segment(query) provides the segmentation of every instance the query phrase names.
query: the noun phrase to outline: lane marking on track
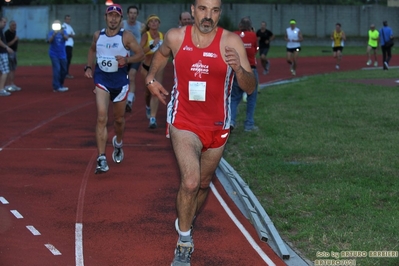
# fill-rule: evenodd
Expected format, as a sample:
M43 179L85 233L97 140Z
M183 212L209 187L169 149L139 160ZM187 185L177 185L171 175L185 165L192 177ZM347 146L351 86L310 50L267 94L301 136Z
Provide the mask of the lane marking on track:
M3 204L9 204L9 203L4 197L0 197L0 202Z
M63 254L52 245L50 244L45 244L45 247L54 255L61 255Z
M83 248L83 224L81 223L76 223L75 228L75 258L76 266L82 266L84 265Z
M34 226L30 225L26 226L26 227L33 235L38 236L36 235L41 235L41 234Z
M78 199L77 212L75 227L75 262L76 266L84 266L83 242L83 215L84 201L87 184L89 178L90 172L93 168L94 163L96 160L97 154L97 150L93 154L88 164L84 174L80 188L79 195ZM152 146L154 147L162 145L140 144L133 145L127 145L132 147L139 146ZM132 116L126 118L125 121L127 121L134 116L130 115ZM139 111L137 111L132 114L135 114Z
M83 215L84 201L87 184L89 178L90 172L93 168L94 163L96 159L97 154L94 152L88 164L84 174L80 188L78 200L77 211L76 221L75 228L75 260L76 266L84 266L83 243Z
M21 219L24 217L16 210L10 210L10 211L17 219Z
M250 244L253 248L260 256L263 260L269 266L275 266L275 264L267 255L256 242L245 228L233 213L221 196L212 182L210 185L212 191L221 205L224 209L230 218L235 224Z

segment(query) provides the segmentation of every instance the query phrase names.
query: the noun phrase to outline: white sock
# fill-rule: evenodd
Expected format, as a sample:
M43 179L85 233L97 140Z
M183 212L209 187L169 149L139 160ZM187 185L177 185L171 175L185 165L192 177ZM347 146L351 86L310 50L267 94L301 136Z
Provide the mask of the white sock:
M128 96L127 100L131 102L135 101L134 100L134 93L133 92L129 92L128 95Z
M115 144L115 146L118 147L122 147L123 142L122 140L119 144L116 139Z
M191 232L191 230L190 230L186 232L179 231L181 232L178 233L182 236L190 236Z
M190 236L191 232L191 229L187 231L184 232L180 230L178 223L178 219L176 219L175 224L176 230L177 230L179 235L182 236Z

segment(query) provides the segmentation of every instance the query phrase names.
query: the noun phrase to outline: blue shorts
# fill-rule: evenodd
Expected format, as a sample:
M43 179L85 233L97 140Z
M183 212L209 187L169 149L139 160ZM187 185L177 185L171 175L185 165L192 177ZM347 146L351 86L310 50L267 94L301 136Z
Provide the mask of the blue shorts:
M120 88L108 88L101 84L96 84L96 87L105 91L109 93L111 101L114 102L120 102L126 100L129 90L129 84L127 84L124 86Z

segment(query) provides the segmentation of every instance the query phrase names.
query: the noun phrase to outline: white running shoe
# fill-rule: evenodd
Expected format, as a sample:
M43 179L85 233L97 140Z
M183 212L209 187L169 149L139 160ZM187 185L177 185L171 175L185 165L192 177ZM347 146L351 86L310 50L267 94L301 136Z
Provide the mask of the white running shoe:
M20 91L21 89L21 88L13 84L14 85L10 85L17 91Z
M97 164L95 172L95 174L99 174L107 172L109 169L106 159L107 158L103 155L100 155L97 159Z
M150 129L154 129L157 128L156 118L154 117L150 117L149 127Z
M64 87L60 87L62 88L56 89L55 88L54 92L64 92L68 91L68 88Z
M1 89L0 92L0 96L8 96L12 94L4 89Z
M378 62L376 60L374 63L374 67L377 67L378 66Z
M242 96L242 98L243 102L247 102L247 93L244 92Z
M194 244L192 236L192 225L190 235L186 236L181 236L179 232L180 232L179 228L178 227L178 219L176 219L175 224L176 231L177 231L179 235L177 243L174 254L174 258L171 264L171 266L190 266L191 264L191 258L192 254L194 251Z
M335 67L338 71L340 69L339 65L336 65Z
M124 153L121 145L118 146L116 142L117 142L117 138L116 135L115 135L112 140L112 145L113 143L114 150L112 154L112 158L115 163L121 163L121 162L124 158Z
M4 89L9 92L14 92L18 90L12 86L9 86Z
M368 60L366 64L369 66L370 64L371 66L372 61L370 60Z

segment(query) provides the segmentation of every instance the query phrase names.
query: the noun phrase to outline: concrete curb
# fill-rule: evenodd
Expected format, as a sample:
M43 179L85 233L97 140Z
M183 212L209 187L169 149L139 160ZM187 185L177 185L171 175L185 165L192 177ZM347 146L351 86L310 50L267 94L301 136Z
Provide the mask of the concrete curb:
M249 187L239 175L223 157L217 169L216 174L217 177L223 186L227 193L238 207L245 217L250 220L258 234L259 238L263 241L268 243L271 248L285 261L288 266L306 266L311 265L309 260L303 258L288 245L282 239L270 218Z

